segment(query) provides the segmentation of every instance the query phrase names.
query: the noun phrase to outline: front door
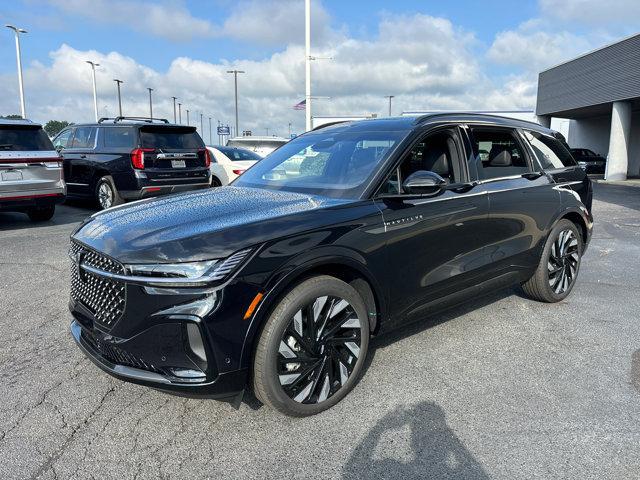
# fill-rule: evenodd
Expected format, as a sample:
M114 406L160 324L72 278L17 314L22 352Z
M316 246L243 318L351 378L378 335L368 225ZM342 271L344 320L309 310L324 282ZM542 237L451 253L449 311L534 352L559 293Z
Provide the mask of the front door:
M466 154L462 144L459 130L454 127L427 134L415 144L381 188L375 200L382 212L385 228L388 269L387 280L389 295L391 326L425 314L430 303L481 281L485 265L483 237L481 233L486 226L488 211L487 192L480 186L469 183L464 160ZM417 197L403 192L402 183L410 175L419 170L435 172L447 181L447 188L432 196Z

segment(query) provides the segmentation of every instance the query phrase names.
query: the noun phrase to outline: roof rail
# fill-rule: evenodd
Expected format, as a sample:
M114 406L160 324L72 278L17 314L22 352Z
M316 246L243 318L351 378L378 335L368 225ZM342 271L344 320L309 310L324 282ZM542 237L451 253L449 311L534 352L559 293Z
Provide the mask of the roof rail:
M138 121L148 123L160 122L166 124L171 123L167 119L161 118L140 117L134 116L120 116L112 118L108 117L103 117L98 120L98 123L102 123L109 120L113 120L113 123L116 123L129 120Z

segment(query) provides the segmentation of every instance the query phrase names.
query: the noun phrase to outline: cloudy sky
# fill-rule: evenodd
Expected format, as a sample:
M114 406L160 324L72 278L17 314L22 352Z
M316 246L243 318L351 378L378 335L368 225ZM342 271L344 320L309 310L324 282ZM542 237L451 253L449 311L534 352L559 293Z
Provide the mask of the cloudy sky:
M76 122L92 120L93 110L90 69L84 61L90 59L102 64L97 73L100 115L117 114L115 78L123 79L123 110L127 115L148 115L147 87L154 87L154 115L173 118L171 96L178 96L184 110L190 109L192 124L199 123L199 114L228 123L233 121L233 79L226 71L234 67L247 72L239 77L240 103L240 128L286 135L290 121L296 133L304 128L304 113L291 107L304 98L304 0L14 0L0 2L0 20L30 30L22 39L27 115L41 123L52 118ZM336 115L387 114L385 95L395 95L393 109L396 114L409 110L458 109L533 109L538 71L636 32L640 21L640 0L533 0L516 2L501 0L443 2L427 0L317 0L312 3L312 55L331 59L312 63L313 94L332 98L315 102L313 115ZM19 113L13 34L6 28L0 37L0 114Z

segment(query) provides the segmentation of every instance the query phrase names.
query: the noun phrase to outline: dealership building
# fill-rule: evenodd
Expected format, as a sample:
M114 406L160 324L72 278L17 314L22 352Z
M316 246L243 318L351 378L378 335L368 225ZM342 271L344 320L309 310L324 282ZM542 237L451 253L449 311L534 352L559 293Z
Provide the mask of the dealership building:
M550 126L552 118L570 119L567 142L575 148L587 148L607 157L606 180L623 180L628 177L640 177L640 33L546 70L539 74L536 113L540 122L546 126Z

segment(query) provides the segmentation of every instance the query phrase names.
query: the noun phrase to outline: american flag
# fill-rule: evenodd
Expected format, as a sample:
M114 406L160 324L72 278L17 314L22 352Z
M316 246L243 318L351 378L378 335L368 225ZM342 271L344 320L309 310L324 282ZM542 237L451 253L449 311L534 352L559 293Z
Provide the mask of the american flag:
M293 109L296 110L305 110L306 108L306 100L307 99L303 100L297 104L293 106Z

